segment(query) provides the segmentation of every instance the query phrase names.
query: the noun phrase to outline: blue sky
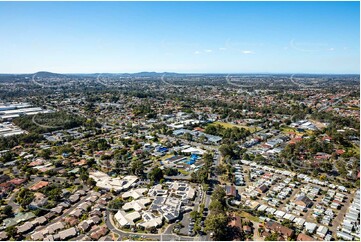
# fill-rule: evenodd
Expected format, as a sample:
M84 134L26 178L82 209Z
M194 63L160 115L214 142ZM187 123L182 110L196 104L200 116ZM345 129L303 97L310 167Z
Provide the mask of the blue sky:
M360 9L359 2L0 2L0 73L32 73L38 71L49 71L63 73L74 73L164 71L196 73L359 73L360 59Z

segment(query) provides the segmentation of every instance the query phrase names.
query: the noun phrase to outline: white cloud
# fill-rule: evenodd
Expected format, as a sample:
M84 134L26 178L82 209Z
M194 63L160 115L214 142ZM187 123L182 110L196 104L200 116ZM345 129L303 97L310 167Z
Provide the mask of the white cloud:
M199 53L200 55L200 51L195 51L194 54L198 55Z
M204 51L204 52L209 53L213 52L212 51L211 49L207 49L205 50Z
M244 54L254 54L254 52L250 50L242 50L241 52Z
M225 51L227 49L223 47L220 47L219 50L221 51Z
M329 48L328 51L334 51L336 49L332 48Z

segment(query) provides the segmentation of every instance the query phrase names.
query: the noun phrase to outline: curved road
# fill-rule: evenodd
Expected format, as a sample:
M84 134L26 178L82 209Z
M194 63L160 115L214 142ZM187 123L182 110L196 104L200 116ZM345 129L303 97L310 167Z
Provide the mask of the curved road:
M171 233L171 232L173 228L174 224L169 225L165 230L163 233L159 234L136 233L130 232L126 232L119 229L115 226L112 218L110 217L112 216L109 211L106 211L106 218L104 218L106 224L109 229L110 230L114 233L118 234L119 238L118 237L118 241L121 241L123 237L128 237L133 235L138 236L144 236L144 237L152 240L167 241L183 240L186 241L192 241L196 238L185 236L179 236Z

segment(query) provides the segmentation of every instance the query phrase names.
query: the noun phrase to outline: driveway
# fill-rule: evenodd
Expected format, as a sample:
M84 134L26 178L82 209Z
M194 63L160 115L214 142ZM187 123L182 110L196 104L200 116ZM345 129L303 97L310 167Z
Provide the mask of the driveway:
M261 223L255 222L253 222L254 231L253 240L256 241L264 241L264 238L260 236L258 231L259 225Z

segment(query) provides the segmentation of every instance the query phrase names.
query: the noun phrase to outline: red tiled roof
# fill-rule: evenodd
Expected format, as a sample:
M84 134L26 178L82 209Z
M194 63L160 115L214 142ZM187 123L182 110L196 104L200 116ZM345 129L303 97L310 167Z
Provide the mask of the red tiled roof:
M315 239L305 234L301 233L297 236L297 241L315 241Z
M34 161L28 164L28 166L32 167L42 165L44 163L43 160L38 160Z
M336 149L336 154L341 155L345 153L345 150L339 149L337 151Z
M31 187L30 186L30 190L34 191L37 190L38 190L48 185L50 183L46 181L41 181L35 184Z
M272 231L278 232L279 233L284 236L289 237L295 232L293 230L286 227L276 222L272 221L268 221L266 224L266 228Z
M25 182L26 180L27 179L15 178L11 180L8 182L15 185L19 185Z
M240 216L234 215L232 215L231 220L228 225L233 227L237 227L241 228L242 226L242 224Z

